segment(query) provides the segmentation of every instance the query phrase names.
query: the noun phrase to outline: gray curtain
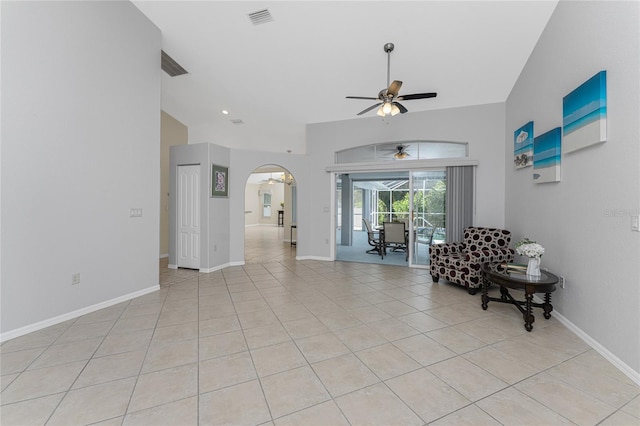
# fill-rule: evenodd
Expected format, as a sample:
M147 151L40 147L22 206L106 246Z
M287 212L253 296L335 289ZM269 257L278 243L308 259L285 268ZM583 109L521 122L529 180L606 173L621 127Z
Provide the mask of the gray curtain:
M464 233L464 228L473 224L474 202L474 177L475 173L474 166L452 166L446 168L447 180L446 201L445 208L446 242L457 242L462 241Z

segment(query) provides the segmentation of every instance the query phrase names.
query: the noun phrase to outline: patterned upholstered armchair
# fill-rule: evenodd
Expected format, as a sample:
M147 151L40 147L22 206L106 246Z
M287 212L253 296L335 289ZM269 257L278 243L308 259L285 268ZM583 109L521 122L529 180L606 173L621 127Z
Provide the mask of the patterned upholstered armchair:
M467 227L464 231L464 242L458 242L437 244L430 246L430 272L434 283L441 277L451 282L465 286L470 294L475 294L482 284L481 275L481 265L486 262L513 262L514 250L509 248L511 232L503 229L478 227Z

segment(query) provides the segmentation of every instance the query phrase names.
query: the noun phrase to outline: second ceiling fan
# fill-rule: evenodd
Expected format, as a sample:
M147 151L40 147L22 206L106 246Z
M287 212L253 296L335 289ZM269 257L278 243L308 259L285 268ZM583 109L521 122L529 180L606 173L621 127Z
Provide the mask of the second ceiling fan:
M398 94L402 85L402 81L396 80L390 83L390 54L394 49L394 43L386 43L383 50L388 54L387 69L387 88L381 90L376 98L370 97L348 96L345 98L351 99L375 100L379 102L369 107L356 115L362 115L378 107L377 115L384 117L388 114L395 115L398 113L405 113L409 111L402 105L398 101L432 98L436 97L437 93L433 92L403 95L399 96Z

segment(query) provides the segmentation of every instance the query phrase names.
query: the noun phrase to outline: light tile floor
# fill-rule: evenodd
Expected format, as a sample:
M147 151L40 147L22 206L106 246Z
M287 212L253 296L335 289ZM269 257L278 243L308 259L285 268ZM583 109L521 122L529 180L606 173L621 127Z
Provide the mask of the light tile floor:
M536 425L574 424L587 425L640 425L640 388L553 318L547 321L538 312L532 333L525 332L520 314L511 306L494 303L484 312L478 296L471 296L462 288L445 283L433 284L425 271L402 267L340 262L296 261L291 259L229 268L209 274L169 269L160 261L161 290L9 341L0 346L2 395L0 419L1 425L197 425L222 424L245 425L421 425L425 424Z

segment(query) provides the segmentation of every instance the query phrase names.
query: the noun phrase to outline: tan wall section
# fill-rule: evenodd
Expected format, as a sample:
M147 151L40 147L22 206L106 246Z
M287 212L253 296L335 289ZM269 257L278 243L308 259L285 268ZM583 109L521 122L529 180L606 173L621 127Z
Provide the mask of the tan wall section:
M161 110L161 160L160 167L161 171L160 200L160 257L167 257L169 250L169 201L170 151L169 147L175 145L183 145L188 143L188 128L183 124L165 112Z

